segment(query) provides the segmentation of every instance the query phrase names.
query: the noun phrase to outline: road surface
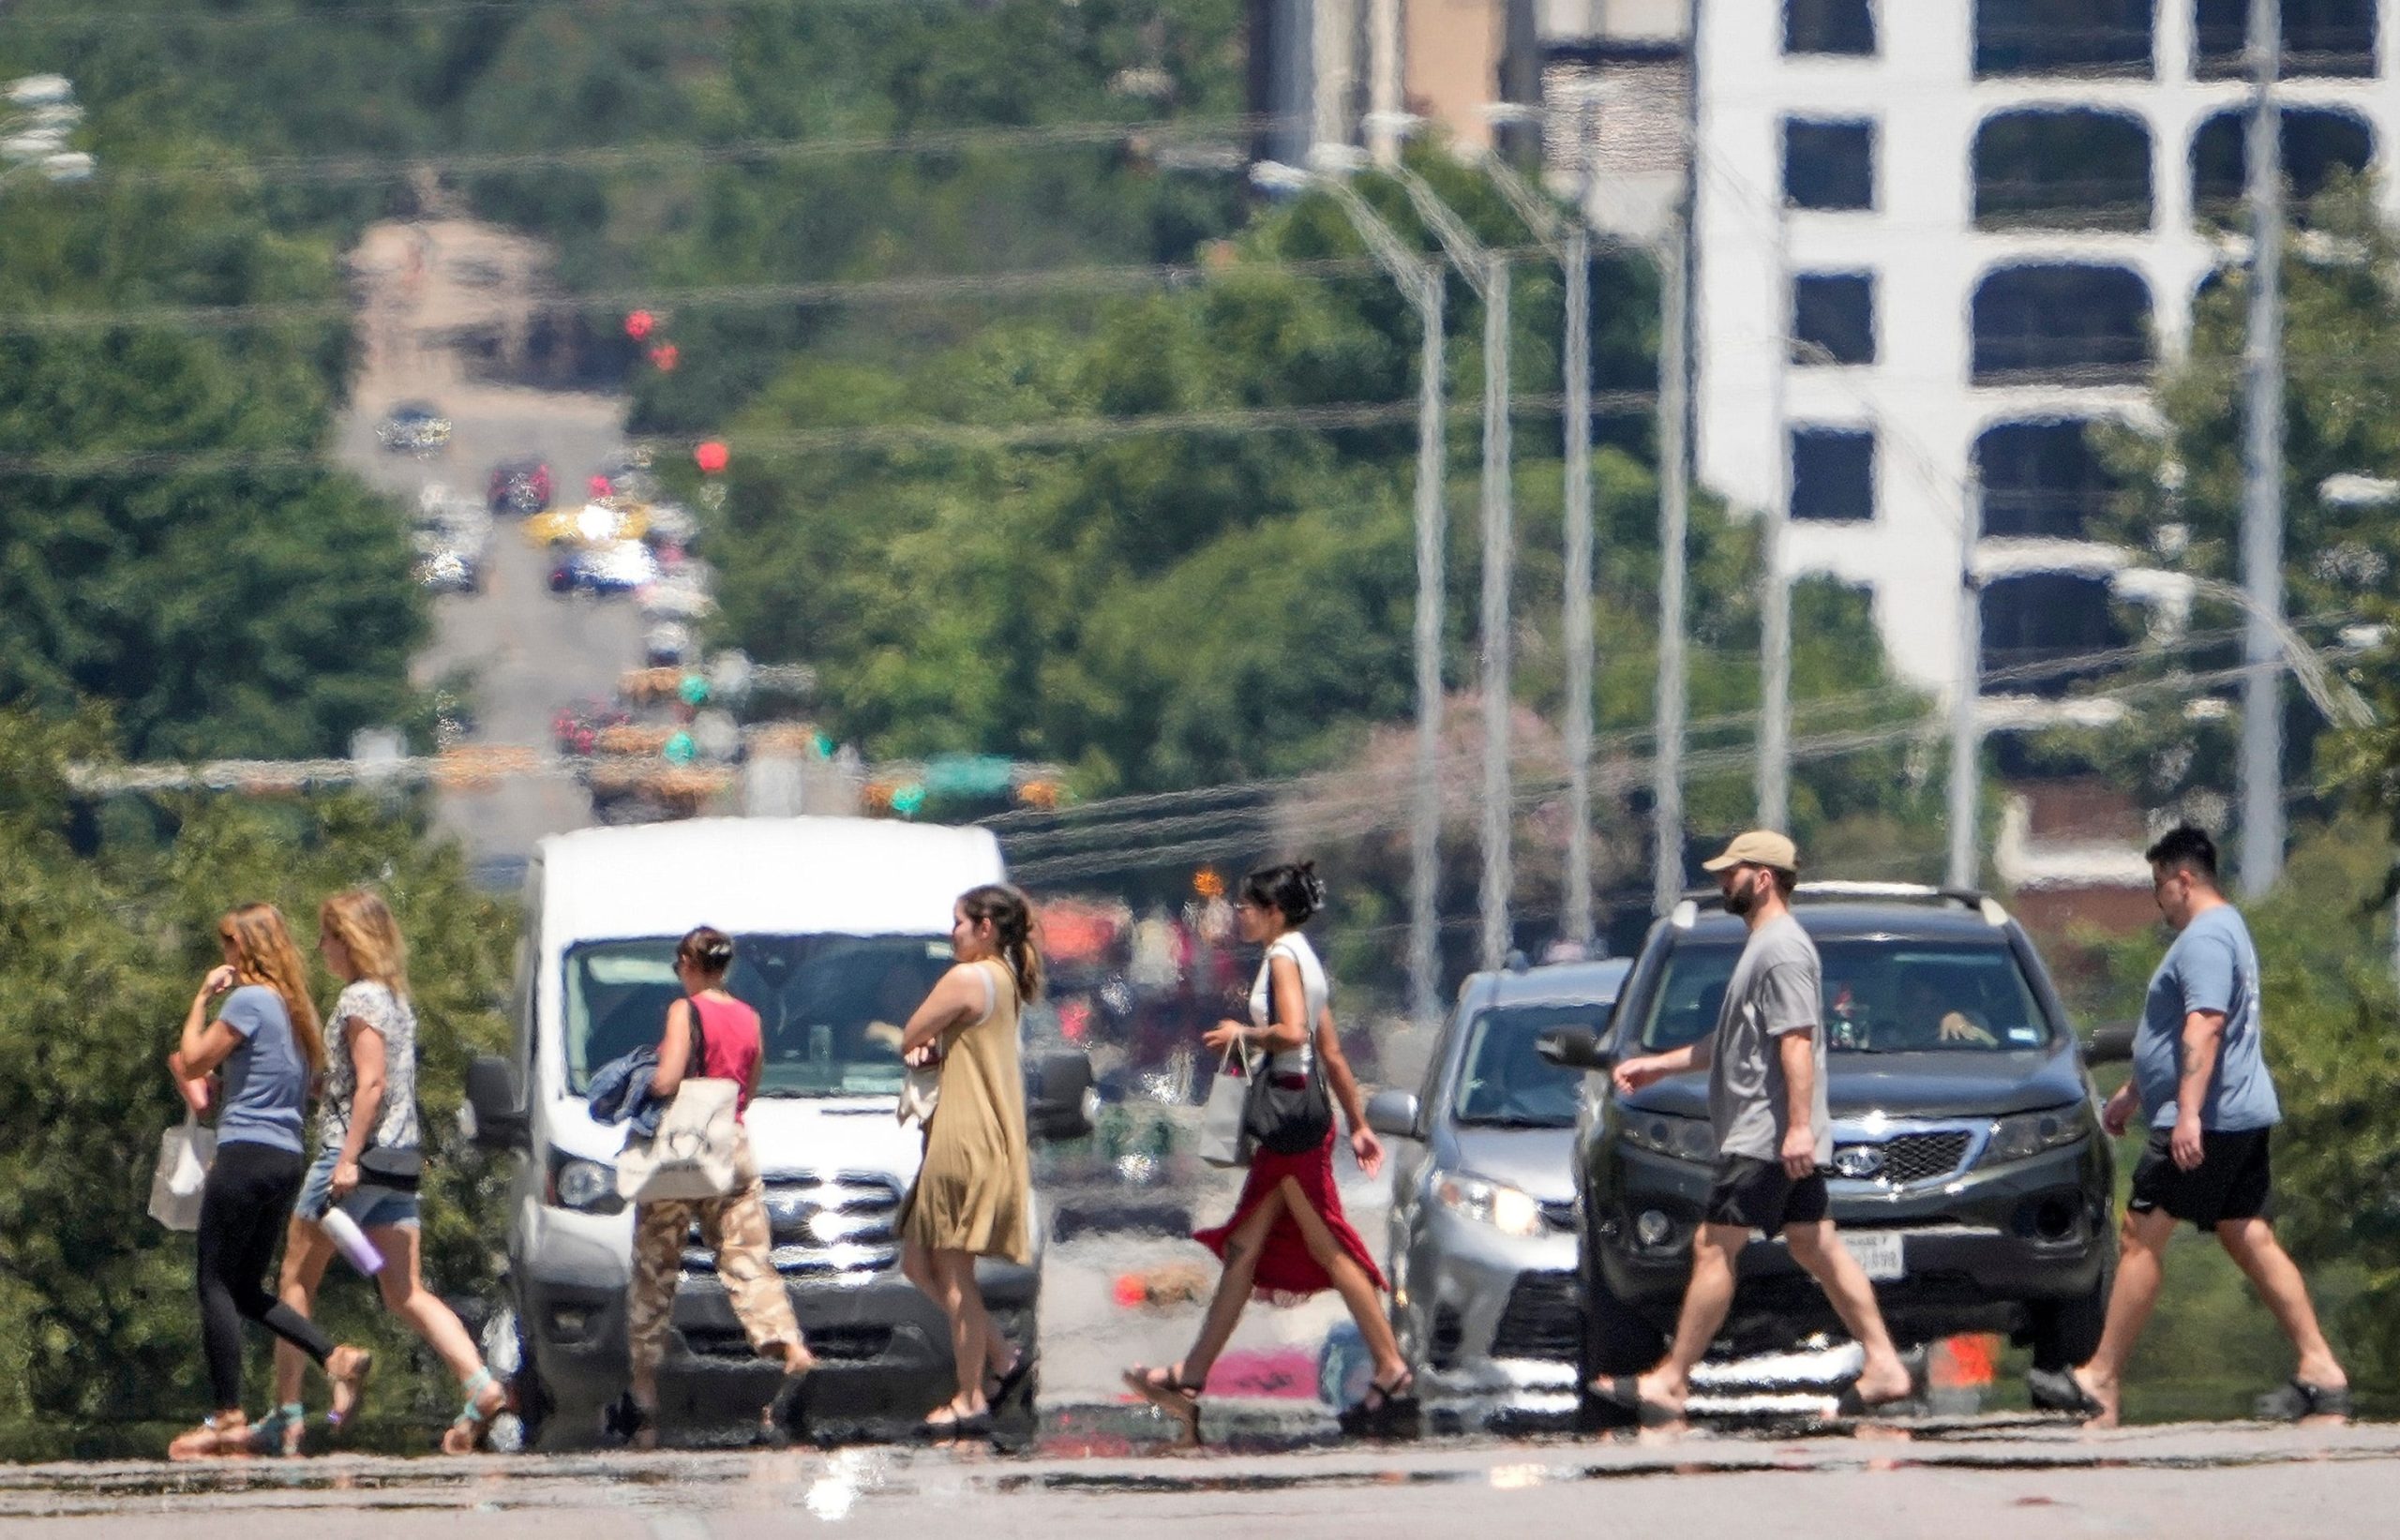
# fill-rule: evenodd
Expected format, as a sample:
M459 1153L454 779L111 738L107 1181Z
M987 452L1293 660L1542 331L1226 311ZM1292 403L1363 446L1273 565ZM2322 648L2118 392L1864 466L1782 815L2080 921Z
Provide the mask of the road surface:
M622 439L621 397L497 386L472 379L452 340L460 331L528 314L541 264L529 242L471 220L372 226L351 259L361 294L362 366L338 443L343 464L412 501L426 484L438 482L480 499L491 466L502 459L534 455L549 462L559 501L578 500L588 476ZM546 746L557 707L579 697L611 695L621 672L639 662L639 620L630 600L560 599L547 592L547 561L522 540L516 518L502 517L495 527L484 592L435 600L435 637L412 669L420 686L464 668L475 675L479 742ZM438 823L463 842L478 870L502 886L543 835L590 824L590 800L578 783L561 778L524 778L487 790L443 790L438 800ZM375 443L373 426L394 404L413 398L433 401L456 425L447 452L427 458L387 453Z
M1754 1540L1819 1535L1848 1540L2004 1540L2083 1536L2233 1540L2300 1533L2388 1535L2400 1486L2400 1428L2185 1426L2093 1433L2058 1423L1996 1419L1808 1437L1656 1433L1612 1439L1168 1451L1116 1429L1056 1428L1031 1455L873 1447L751 1453L403 1460L345 1457L195 1468L140 1463L0 1469L0 1522L11 1536L165 1540L238 1532L247 1540L320 1540L327 1534L372 1534L379 1540L754 1540L821 1529L861 1537L910 1537L966 1524L974 1535L1107 1540L1273 1534L1281 1536L1721 1533Z

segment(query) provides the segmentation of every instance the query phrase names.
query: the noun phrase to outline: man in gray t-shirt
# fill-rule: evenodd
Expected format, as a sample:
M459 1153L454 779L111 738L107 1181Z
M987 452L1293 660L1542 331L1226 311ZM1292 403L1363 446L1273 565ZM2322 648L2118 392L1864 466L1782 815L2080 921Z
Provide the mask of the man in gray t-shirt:
M1680 1418L1688 1392L1688 1377L1721 1328L1733 1296L1736 1259L1754 1231L1783 1235L1791 1257L1815 1278L1866 1355L1859 1379L1843 1396L1843 1410L1853 1413L1906 1398L1911 1388L1865 1274L1836 1236L1823 1173L1832 1154L1819 960L1814 945L1788 906L1799 862L1793 843L1781 834L1758 830L1739 836L1704 868L1717 875L1727 912L1745 919L1750 936L1731 978L1714 1034L1678 1050L1625 1061L1613 1071L1616 1089L1628 1094L1667 1075L1705 1068L1709 1075L1709 1106L1718 1154L1703 1220L1694 1233L1692 1273L1668 1356L1642 1376L1603 1378L1592 1393L1652 1423Z
M2295 1351L2293 1378L2258 1401L2260 1416L2282 1420L2349 1414L2352 1404L2346 1373L2324 1338L2302 1277L2272 1232L2270 1142L2281 1110L2264 1058L2258 957L2244 921L2219 889L2214 843L2205 831L2184 824L2149 847L2155 901L2176 937L2151 979L2133 1052L2133 1074L2103 1108L2102 1125L2112 1137L2124 1134L2138 1114L2150 1133L2132 1177L2102 1335L2092 1359L2070 1369L2035 1368L2027 1378L2037 1406L2075 1412L2106 1427L2120 1414L2119 1383L2162 1286L2167 1245L2179 1220L2213 1234L2268 1304Z

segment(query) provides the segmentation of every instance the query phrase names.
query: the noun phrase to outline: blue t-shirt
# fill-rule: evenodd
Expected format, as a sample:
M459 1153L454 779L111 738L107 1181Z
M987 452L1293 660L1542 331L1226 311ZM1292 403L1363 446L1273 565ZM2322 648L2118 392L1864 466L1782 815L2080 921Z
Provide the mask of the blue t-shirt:
M2141 1025L2134 1045L2134 1075L2146 1116L2152 1127L2170 1129L2177 1118L2184 1019L2190 1010L2221 1011L2226 1019L2217 1048L2217 1067L2198 1114L2204 1130L2231 1132L2266 1129L2280 1121L2279 1102L2262 1055L2258 960L2252 939L2238 911L2229 904L2212 907L2194 919L2172 943L2148 985Z
M229 993L218 1017L243 1039L222 1063L223 1107L217 1125L218 1143L253 1143L304 1154L302 1132L309 1079L284 1001L272 987L245 984Z

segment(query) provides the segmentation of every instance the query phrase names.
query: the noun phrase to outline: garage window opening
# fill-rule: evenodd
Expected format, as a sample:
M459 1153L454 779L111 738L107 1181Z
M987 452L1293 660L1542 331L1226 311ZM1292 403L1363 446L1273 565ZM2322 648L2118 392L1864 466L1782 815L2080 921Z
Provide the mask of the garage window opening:
M1792 119L1785 122L1784 187L1786 201L1794 208L1818 211L1867 211L1874 207L1874 125L1864 121L1828 122Z
M1870 274L1812 274L1794 277L1792 290L1792 361L1796 364L1866 365L1875 362L1874 280Z
M1791 517L1796 520L1866 522L1874 516L1875 435L1871 428L1795 428L1791 435Z

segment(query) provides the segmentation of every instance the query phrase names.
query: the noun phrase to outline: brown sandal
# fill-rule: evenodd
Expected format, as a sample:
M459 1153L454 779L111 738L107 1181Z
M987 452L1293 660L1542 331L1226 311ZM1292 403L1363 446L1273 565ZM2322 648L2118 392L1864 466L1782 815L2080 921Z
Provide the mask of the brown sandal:
M1205 1392L1205 1383L1185 1380L1181 1363L1169 1367L1136 1366L1124 1372L1121 1380L1132 1392L1183 1425L1187 1439L1198 1443L1200 1400Z

